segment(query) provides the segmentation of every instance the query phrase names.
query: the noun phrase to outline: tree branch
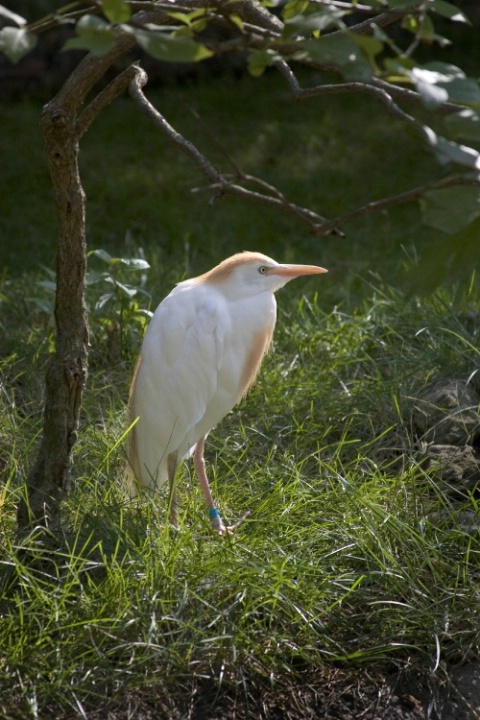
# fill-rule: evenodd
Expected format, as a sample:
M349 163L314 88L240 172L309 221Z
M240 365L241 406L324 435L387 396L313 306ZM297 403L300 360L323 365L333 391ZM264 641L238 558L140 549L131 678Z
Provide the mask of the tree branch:
M78 139L82 137L98 114L106 107L110 104L125 90L126 90L136 74L141 73L141 69L136 65L132 64L110 82L94 99L83 111L76 121L75 126Z
M480 180L478 176L470 175L457 175L444 178L437 182L422 186L418 186L402 193L375 201L371 202L359 207L354 210L337 217L324 224L320 229L323 234L331 232L340 226L364 216L401 204L417 200L429 192L450 187L465 185L471 185L480 187Z
M420 95L415 91L392 84L378 78L372 78L371 83L375 87L388 93L392 96L410 103L418 105L422 103ZM436 113L443 115L455 113L465 109L465 106L456 104L454 103L446 102L439 105L436 109Z
M367 35L371 35L373 32L374 26L383 27L387 27L403 19L406 13L405 11L392 11L378 14L359 23L348 27L348 31L356 34ZM340 34L344 31L339 30L331 34Z
M147 75L142 71L135 76L130 85L129 92L142 111L147 114L158 128L187 156L209 181L209 187L215 190L217 196L227 193L301 217L314 231L327 222L327 220L310 209L299 206L287 200L283 194L276 190L274 195L269 195L250 190L232 181L218 171L206 157L188 140L172 127L159 111L151 104L142 91L142 87L147 81ZM244 179L258 181L249 176L242 176ZM271 189L266 183L262 183L263 187Z
M302 89L293 71L286 61L282 59L275 62L275 66L285 79L293 96L297 100L302 100L317 96L328 94L337 94L349 92L359 92L371 95L383 103L391 113L403 121L417 125L418 121L411 115L407 113L394 101L393 96L411 103L419 104L421 100L419 94L407 88L402 88L374 78L369 82L354 81L342 83L337 83L314 86ZM451 103L445 103L437 109L440 114L448 114L461 111L465 107Z
M296 100L301 100L326 94L338 94L352 91L365 93L373 96L382 102L393 115L404 121L411 123L416 123L415 118L402 110L393 100L387 90L382 87L376 87L365 82L355 81L344 83L320 85L302 89L293 71L285 60L279 60L275 62L275 66L286 80L292 94Z

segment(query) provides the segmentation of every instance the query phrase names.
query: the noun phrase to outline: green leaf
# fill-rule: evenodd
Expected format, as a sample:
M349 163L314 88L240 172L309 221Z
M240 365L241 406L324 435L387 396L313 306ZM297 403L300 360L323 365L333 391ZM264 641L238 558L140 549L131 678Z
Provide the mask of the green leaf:
M149 262L141 258L123 258L111 256L108 252L102 249L95 249L88 252L87 257L93 256L97 257L109 266L125 265L134 270L145 270L150 268ZM98 278L98 275L92 274L92 277L95 277L95 282ZM103 273L100 277L105 277Z
M473 148L450 141L438 135L429 126L422 126L424 136L430 146L436 154L439 161L443 164L451 162L480 171L480 154Z
M188 13L166 10L166 14L174 19L178 20L186 25L191 26L196 21L205 17L206 13L206 8L200 8Z
M112 260L112 256L106 251L102 249L95 249L88 252L87 257L94 256L98 257L100 259L104 262L108 264L110 264Z
M110 301L115 299L115 295L114 291L109 293L103 294L99 299L95 305L95 310L97 311L102 310L105 305Z
M479 107L480 109L480 88L479 84L475 79L467 77L462 69L454 65L435 61L424 65L422 69L433 72L434 82L444 88L448 93L449 100L456 103Z
M480 108L480 87L478 82L472 78L467 77L463 71L455 65L439 62L432 62L419 67L413 67L401 66L395 61L396 70L412 80L420 94L425 105L430 108L435 108L440 104L447 101Z
M374 36L362 35L353 33L349 35L359 47L363 50L364 54L368 57L372 64L374 63L374 59L376 55L383 51L383 45L382 41L378 38Z
M115 278L111 276L109 276L104 279L107 283L112 285L116 288L120 290L125 295L129 297L133 297L138 293L138 288L133 287L129 285L126 285Z
M349 35L344 34L338 35L328 35L315 39L310 39L299 43L300 47L306 50L311 59L323 63L331 63L343 66L351 62L355 62L360 54L359 48Z
M105 15L111 23L115 24L126 23L130 20L131 14L131 8L125 0L102 0L102 7Z
M308 0L291 0L287 2L283 8L282 13L283 20L286 21L296 16L304 13L308 9L309 5Z
M269 50L254 50L249 53L247 59L247 65L249 73L254 77L258 77L262 75L266 68L271 65L281 57L272 50L268 49Z
M111 30L110 24L108 23L102 18L96 15L87 14L82 17L78 21L76 25L76 31L79 35L83 34L87 34L91 32L99 32L109 30Z
M434 109L447 102L449 98L448 91L437 83L440 76L434 72L421 68L415 68L411 71L410 75L415 84L417 92L419 93L423 103L428 109Z
M309 58L323 64L334 64L340 66L345 77L360 79L366 79L371 77L371 65L362 48L365 38L349 33L325 35L319 38L306 40L298 43L299 47L306 51ZM370 38L373 46L381 48L381 42L375 38Z
M466 140L480 141L480 113L470 109L466 109L449 116L445 120L446 126L451 134L455 137L460 137Z
M235 25L239 30L243 30L244 26L244 22L242 17L236 13L232 13L228 15L229 21Z
M287 38L297 34L309 35L316 31L322 32L333 25L337 27L341 26L341 18L347 14L345 10L340 10L332 6L327 6L324 10L317 12L306 14L297 14L290 18L285 20L283 36Z
M0 30L0 51L4 53L13 63L17 62L32 50L36 45L38 40L37 36L21 28L11 27L5 27Z
M424 296L431 293L444 283L449 285L458 280L467 280L471 277L472 271L480 266L480 243L478 239L480 235L480 219L478 218L467 227L455 234L443 237L431 244L421 256L417 266L411 270L405 284L407 296L417 295Z
M422 212L423 222L427 225L434 227L446 233L454 233L468 225L480 215L480 188L473 186L454 186L454 187L435 190L427 193L420 201Z
M63 47L64 50L79 49L89 51L96 55L103 55L109 52L113 46L114 42L114 39L112 35L102 34L99 33L94 35L85 35L67 40Z
M181 36L177 36L154 30L147 30L134 28L133 31L138 43L148 54L157 59L169 62L197 62L212 56L213 54L208 48L189 37Z
M69 39L64 45L64 49L84 49L99 55L105 54L113 47L114 41L114 28L102 18L94 15L85 15L76 23L76 32L78 37Z
M430 8L435 12L455 22L461 22L471 24L469 19L456 7L450 3L443 0L431 0L429 8Z
M139 258L119 258L118 260L124 265L125 265L132 269L137 270L145 270L150 268L150 264L146 260Z

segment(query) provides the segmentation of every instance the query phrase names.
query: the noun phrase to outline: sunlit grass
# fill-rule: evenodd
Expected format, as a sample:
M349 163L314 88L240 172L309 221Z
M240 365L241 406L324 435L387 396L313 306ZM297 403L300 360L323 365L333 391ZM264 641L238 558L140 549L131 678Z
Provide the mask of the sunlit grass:
M314 295L279 292L280 311L274 350L266 359L260 379L242 404L210 435L207 454L213 492L226 519L234 521L250 508L252 514L233 539L217 540L211 535L200 491L187 463L180 476L181 520L178 533L168 527L165 494L133 506L122 493L126 396L133 355L103 368L98 360L89 379L73 473L73 489L65 501L63 536L17 538L13 532L13 506L39 430L40 389L32 381L44 363L33 347L44 331L41 309L29 314L30 340L19 351L31 360L3 360L1 456L7 481L2 506L0 633L1 654L0 706L6 715L19 706L26 717L39 717L48 709L80 716L106 697L155 686L164 690L173 708L196 682L210 678L219 691L260 679L270 688L286 673L352 662L376 667L409 662L435 672L443 662L475 653L479 641L478 593L480 569L478 530L464 523L465 512L478 513L475 496L455 501L418 464L409 420L410 394L434 375L468 372L478 364L478 328L469 329L462 318L465 309L479 306L475 293L454 304L447 293L428 300L406 302L398 291L377 282L375 291L353 309L323 311ZM25 395L15 391L21 377ZM99 354L94 336L92 354Z

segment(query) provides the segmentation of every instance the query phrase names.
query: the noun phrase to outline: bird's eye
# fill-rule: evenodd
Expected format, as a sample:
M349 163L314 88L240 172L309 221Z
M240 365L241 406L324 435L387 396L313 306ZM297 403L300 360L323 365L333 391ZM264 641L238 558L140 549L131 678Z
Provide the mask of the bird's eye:
M267 273L267 267L263 265L258 268L258 272L263 275Z

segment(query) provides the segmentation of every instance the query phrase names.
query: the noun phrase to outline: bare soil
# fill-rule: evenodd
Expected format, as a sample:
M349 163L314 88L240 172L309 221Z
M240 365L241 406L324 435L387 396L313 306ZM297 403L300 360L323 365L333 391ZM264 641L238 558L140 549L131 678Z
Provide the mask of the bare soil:
M219 686L217 679L195 679L175 685L165 685L160 678L157 684L149 684L140 692L121 692L96 703L94 708L84 708L88 720L315 720L480 720L480 664L474 663L454 668L448 672L443 671L432 681L417 672L388 674L381 672L376 673L363 669L332 669L306 672L275 679L271 684L257 678L252 681L242 670L236 682ZM58 720L76 720L80 715L55 715Z

